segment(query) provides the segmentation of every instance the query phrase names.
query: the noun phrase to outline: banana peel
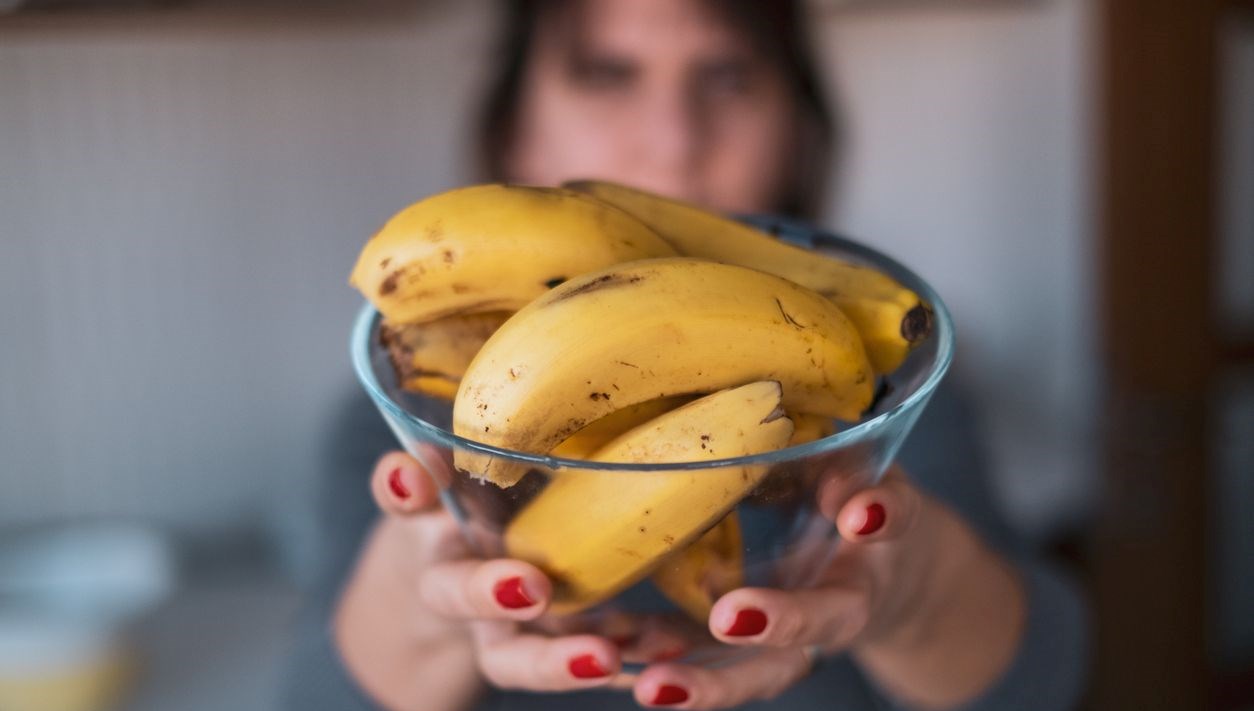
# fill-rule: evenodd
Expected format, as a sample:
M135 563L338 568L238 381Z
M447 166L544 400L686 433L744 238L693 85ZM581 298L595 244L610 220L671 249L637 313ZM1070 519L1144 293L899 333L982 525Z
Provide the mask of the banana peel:
M738 514L733 510L717 524L686 548L671 555L653 572L651 580L655 587L699 624L706 624L714 602L723 595L744 585L744 559L743 542ZM787 446L795 446L817 440L833 434L836 429L834 421L830 418L804 413L791 413L787 416L794 421L794 431Z
M766 475L766 464L702 470L667 470L629 473L591 469L576 469L555 471L549 484L510 521L503 534L507 555L536 564L554 581L554 599L550 609L559 614L570 614L607 599L649 574L668 554L686 547L724 517ZM626 432L594 454L594 461L639 463L712 460L746 456L775 450L787 444L794 427L780 407L781 389L777 381L762 381L717 392L675 409Z
M606 181L580 180L566 183L565 187L587 193L624 210L654 229L681 254L754 268L781 276L824 295L841 308L857 326L876 374L890 372L902 363L912 347L928 336L932 326L931 310L915 293L876 269L815 253L781 241L758 229L688 203Z

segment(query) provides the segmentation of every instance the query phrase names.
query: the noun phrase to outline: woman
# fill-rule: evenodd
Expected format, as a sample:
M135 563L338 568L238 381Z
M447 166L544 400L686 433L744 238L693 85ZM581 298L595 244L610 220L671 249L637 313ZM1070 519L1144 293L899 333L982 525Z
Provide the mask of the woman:
M1069 586L1013 548L1005 528L991 512L969 414L949 393L939 392L895 469L878 486L856 493L831 515L845 541L818 589L793 592L744 588L723 596L710 615L710 632L727 644L759 646L764 651L732 666L708 670L660 660L635 678L619 677L620 651L611 640L589 634L551 639L520 634L515 623L543 615L553 588L538 568L515 560L476 561L464 556L451 518L439 509L430 479L415 459L394 451L376 462L369 486L384 515L377 521L364 495L366 463L395 444L363 395L342 412L328 460L335 468L327 515L337 533L326 596L304 641L291 694L291 708L382 708L457 711L482 708L724 708L775 697L774 708L1062 709L1072 705L1081 687L1085 643L1082 609ZM516 0L511 6L503 68L488 102L482 147L489 178L550 185L574 177L609 178L729 211L813 214L830 148L831 124L803 39L797 4L679 0Z

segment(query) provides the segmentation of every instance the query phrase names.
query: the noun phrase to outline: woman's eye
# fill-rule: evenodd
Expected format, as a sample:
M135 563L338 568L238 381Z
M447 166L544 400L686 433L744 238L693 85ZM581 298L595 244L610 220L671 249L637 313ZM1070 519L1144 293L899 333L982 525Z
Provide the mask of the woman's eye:
M608 91L626 88L634 81L636 74L636 68L629 63L610 60L590 59L574 60L570 65L569 72L572 83L581 88L594 91Z
M735 62L709 65L701 68L698 77L698 82L703 93L718 96L736 96L746 94L753 88L753 75L752 68L745 63Z

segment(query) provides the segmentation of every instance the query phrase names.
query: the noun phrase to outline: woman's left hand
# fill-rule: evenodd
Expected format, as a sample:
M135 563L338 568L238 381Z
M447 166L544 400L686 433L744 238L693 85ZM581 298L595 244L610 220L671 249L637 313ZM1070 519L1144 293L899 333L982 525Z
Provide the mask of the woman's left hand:
M899 701L929 708L949 708L970 700L989 687L1007 667L1019 643L1025 612L1024 592L1010 564L987 548L953 511L917 490L899 469L894 469L875 487L844 494L836 482L820 495L820 510L835 522L843 540L816 587L791 591L757 588L739 588L718 599L709 617L709 631L725 644L763 648L746 660L716 670L668 662L650 665L634 681L634 696L641 705L689 709L720 709L778 695L810 672L817 656L847 651L878 686Z

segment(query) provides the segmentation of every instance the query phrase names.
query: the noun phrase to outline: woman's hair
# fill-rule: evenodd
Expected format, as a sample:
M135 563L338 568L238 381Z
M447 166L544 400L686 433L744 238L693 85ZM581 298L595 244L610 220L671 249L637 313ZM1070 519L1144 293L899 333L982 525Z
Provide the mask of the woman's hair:
M779 204L774 207L779 213L813 218L819 212L835 143L834 118L822 88L804 22L803 3L798 0L704 0L705 4L750 44L786 80L800 123L794 154L788 161L787 184L781 187ZM477 137L478 165L488 180L505 180L504 158L513 140L525 68L544 22L563 20L579 0L500 0L503 7L495 65L490 71L487 95L482 105Z

